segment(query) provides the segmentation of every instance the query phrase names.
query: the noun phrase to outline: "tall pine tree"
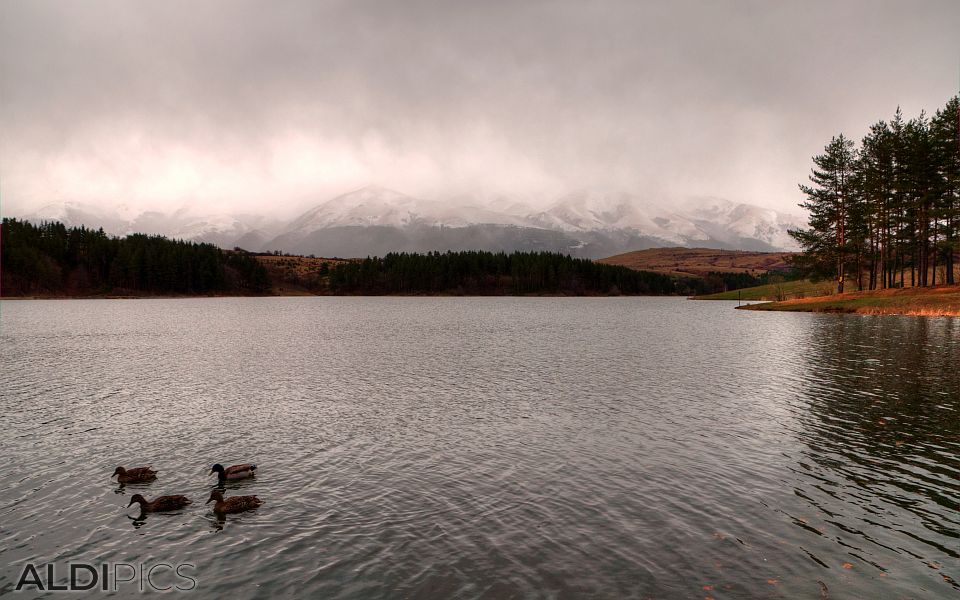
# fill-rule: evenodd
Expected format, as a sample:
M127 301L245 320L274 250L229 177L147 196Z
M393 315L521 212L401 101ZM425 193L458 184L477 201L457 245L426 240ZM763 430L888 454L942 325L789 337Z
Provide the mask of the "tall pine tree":
M825 153L814 157L814 167L810 176L811 185L799 185L807 200L799 206L808 210L810 215L809 223L810 229L789 232L802 245L810 268L816 272L823 274L833 273L837 283L837 293L843 293L848 265L851 255L855 253L849 236L851 211L854 207L854 192L853 179L855 158L853 142L841 134L832 139L825 149Z

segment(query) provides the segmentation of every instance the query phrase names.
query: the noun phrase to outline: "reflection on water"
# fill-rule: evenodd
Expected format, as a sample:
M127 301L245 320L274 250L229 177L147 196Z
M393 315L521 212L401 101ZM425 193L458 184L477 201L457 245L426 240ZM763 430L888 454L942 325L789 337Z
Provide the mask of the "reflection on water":
M238 597L660 597L777 598L954 597L960 590L959 446L960 442L960 320L734 312L731 304L660 298L252 298L136 301L2 302L0 329L0 448L7 464L0 472L0 594L11 590L25 562L193 562L201 591ZM133 495L186 494L195 504L177 512L134 516L123 508ZM219 517L201 503L213 488L231 495L256 494L267 503L255 511ZM160 471L156 481L118 486L109 476L117 464L151 464ZM260 465L256 478L219 483L207 476L210 464L250 462Z
M808 361L809 377L805 384L806 410L797 412L808 446L794 470L798 477L795 491L813 510L811 520L802 523L808 530L833 540L854 560L873 568L880 578L900 571L906 577L919 564L925 565L951 587L959 590L958 551L960 494L958 450L960 446L960 319L874 318L824 319L807 335L806 346L814 350ZM923 577L911 580L919 588L926 586Z
M131 523L136 530L143 526L146 522L149 513L138 511L140 513L135 517L128 514L127 516L131 521Z

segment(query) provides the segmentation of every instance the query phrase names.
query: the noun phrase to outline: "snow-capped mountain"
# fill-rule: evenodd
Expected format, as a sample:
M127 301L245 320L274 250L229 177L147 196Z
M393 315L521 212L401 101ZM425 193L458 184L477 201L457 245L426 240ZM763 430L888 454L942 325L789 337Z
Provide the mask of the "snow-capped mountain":
M258 215L202 214L191 208L181 208L173 213L143 212L128 224L126 233L138 232L164 235L171 238L210 243L226 248L232 248L237 240L253 231L263 231L266 238L277 234L284 224Z
M631 230L680 244L687 238L697 239L698 230L686 219L674 214L667 218L668 213L657 207L652 207L636 196L620 192L582 191L559 199L545 210L531 215L532 222L544 227L574 232L620 230Z
M734 246L741 241L759 241L775 248L793 249L795 243L786 232L800 225L800 219L773 210L717 198L700 199L669 208L647 205L637 196L619 192L605 193L588 191L570 195L560 199L544 211L532 215L530 220L541 226L569 231L635 230L646 235L685 245L690 243L715 241Z
M784 214L773 210L743 203L734 203L724 199L714 198L690 199L685 206L688 218L703 233L715 239L754 239L762 241L777 249L798 250L795 240L788 235L788 229L796 229L804 225L802 219L796 216Z
M139 213L123 203L108 207L73 201L65 202L48 204L43 206L32 213L26 214L21 218L37 223L44 221L58 221L69 227L75 227L84 226L92 228L102 228L109 234L118 235L127 233L126 229L130 222L137 217Z
M427 200L416 198L380 186L372 185L341 195L322 203L302 214L285 229L286 233L307 233L320 229L336 227L405 227L415 225L464 227L475 224L491 224L525 226L529 224L523 215L530 210L526 206L519 215L507 211L479 205L475 198L461 196L447 200Z
M108 209L75 203L52 204L25 218L33 220L56 219L68 225L101 226L110 233L120 235L139 232L213 243L226 248L237 246L253 251L272 250L327 256L363 256L390 252L471 249L510 250L548 250L595 258L626 251L661 246L693 246L751 250L792 250L797 248L786 230L802 225L801 219L772 210L719 198L696 198L668 205L654 203L637 195L618 191L587 190L568 194L535 208L525 200L504 196L490 197L456 196L438 199L421 199L379 186L368 186L319 203L288 223L257 215L204 214L191 206L170 213L133 211L124 206Z
M265 239L274 238L286 223L262 216L245 214L237 215L200 213L195 208L185 207L171 213L155 211L138 211L124 204L109 206L101 206L71 201L60 203L46 205L22 218L33 222L58 221L70 227L82 225L93 228L103 228L106 233L120 236L135 233L165 236L169 238L211 243L224 247L231 247L235 241L253 232L258 232Z
M539 210L513 199L501 197L485 201L470 197L453 197L447 201L419 199L378 186L370 186L337 197L309 209L266 246L273 248L294 248L300 252L329 253L331 240L345 238L351 248L360 236L371 236L365 247L376 248L378 253L385 249L416 251L461 247L462 240L476 237L478 227L483 227L482 241L491 247L514 247L520 240L513 229L528 231L554 232L550 242L544 242L554 250L593 256L621 246L693 245L755 250L796 249L786 230L800 225L800 219L756 206L715 198L702 198L667 207L653 204L636 195L618 191L589 190L565 195ZM437 228L461 229L462 237L446 230L438 237Z
M369 186L336 197L309 210L293 221L285 230L289 233L308 233L317 229L344 226L378 226L405 227L421 220L427 210L427 203L401 193L378 186Z

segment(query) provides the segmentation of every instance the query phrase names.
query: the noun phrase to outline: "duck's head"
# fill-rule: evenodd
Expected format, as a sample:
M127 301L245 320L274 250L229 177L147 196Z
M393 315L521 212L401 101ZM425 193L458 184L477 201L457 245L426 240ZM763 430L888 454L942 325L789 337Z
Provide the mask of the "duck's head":
M128 508L135 503L139 503L141 506L147 503L144 497L140 494L134 494L131 498L129 505L128 503Z
M218 502L223 502L223 497L222 492L218 490L212 491L210 496L206 503L207 504L213 501Z
M125 474L125 470L122 466L118 466L111 477L115 477L116 476Z
M211 468L210 474L212 474L216 473L221 476L224 475L225 471L223 466L222 465L218 463L219 464L214 464Z

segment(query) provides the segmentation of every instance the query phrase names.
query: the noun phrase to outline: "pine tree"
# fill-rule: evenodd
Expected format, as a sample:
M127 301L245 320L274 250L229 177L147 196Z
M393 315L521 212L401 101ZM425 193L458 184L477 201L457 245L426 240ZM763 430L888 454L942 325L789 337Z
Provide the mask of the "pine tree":
M789 232L802 246L813 270L823 274L833 272L837 282L837 292L842 294L851 253L850 219L854 201L853 171L854 167L854 143L841 135L833 138L825 148L825 152L813 158L814 166L810 176L811 186L801 184L800 188L808 199L799 205L810 212L809 229Z
M936 252L942 257L946 283L955 284L956 253L960 252L960 96L955 96L949 100L943 108L938 110L930 122L930 134L933 151L933 161L936 172L936 219L940 223L943 232Z
M892 257L891 252L893 191L892 186L894 163L893 135L888 124L882 121L872 126L869 134L863 138L856 167L858 192L868 207L869 237L869 289L884 288L892 286Z

